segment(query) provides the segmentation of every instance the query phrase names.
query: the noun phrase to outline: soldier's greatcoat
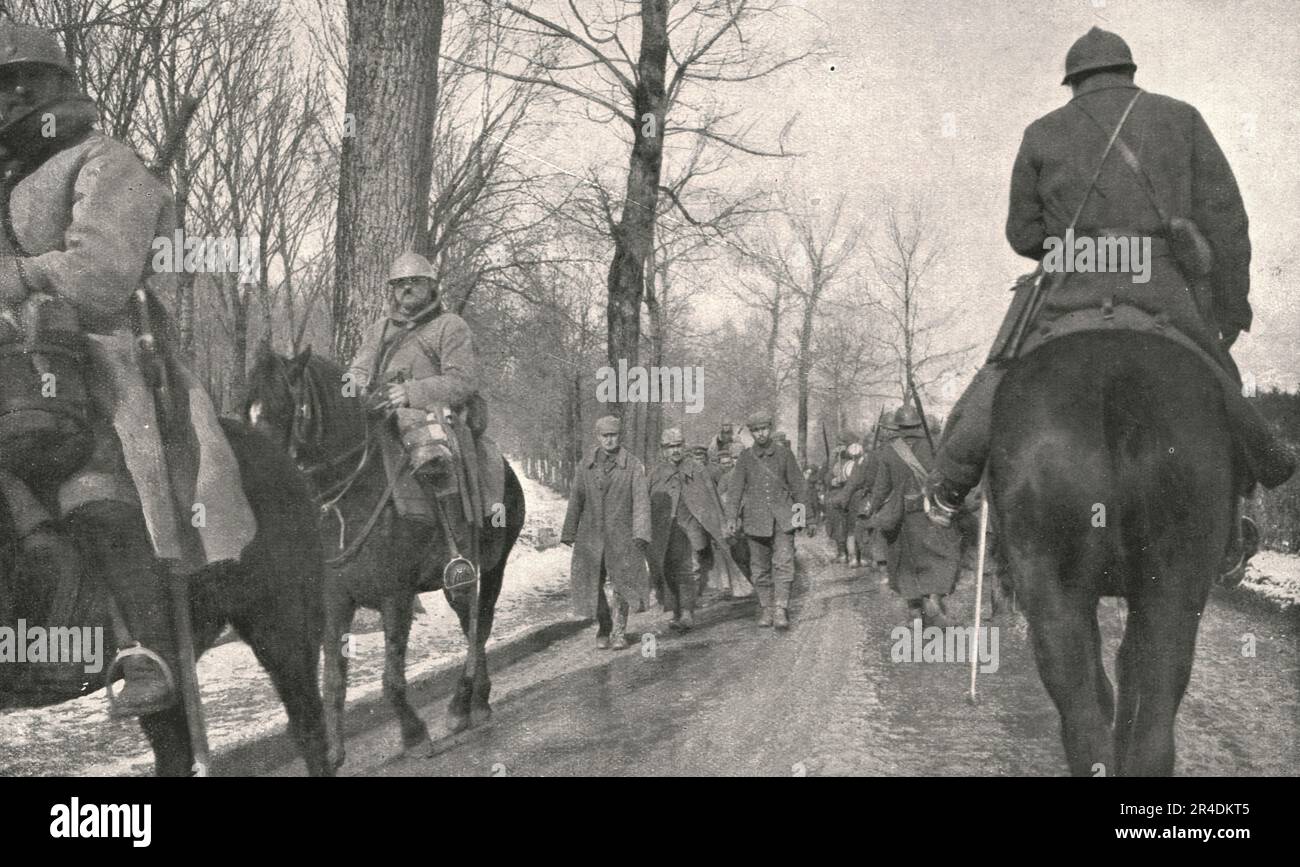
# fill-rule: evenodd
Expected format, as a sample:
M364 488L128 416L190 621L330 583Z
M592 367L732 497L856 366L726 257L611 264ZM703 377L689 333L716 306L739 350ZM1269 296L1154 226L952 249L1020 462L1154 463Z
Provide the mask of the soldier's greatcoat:
M170 190L157 180L129 147L91 129L17 181L10 200L12 223L19 248L0 238L0 299L13 306L29 292L52 293L72 303L91 346L87 385L95 415L96 450L89 463L60 486L57 503L64 513L90 501L111 500L141 505L156 555L189 572L207 563L238 558L256 532L256 522L242 489L238 466L207 395L174 356L170 361L178 391L188 398L191 431L187 441L172 448L187 450L186 460L168 465L158 427L154 399L138 365L128 299L144 284L169 299L176 275L170 271L154 271L155 239L171 244L176 220ZM194 504L203 504L205 526L193 527Z
M1156 256L1149 283L1133 283L1129 273L1071 273L1061 291L1049 293L1039 321L1048 321L1070 310L1100 306L1108 299L1168 317L1168 321L1231 366L1226 352L1219 353L1217 330L1249 330L1252 317L1248 296L1251 251L1247 217L1233 173L1201 114L1190 104L1144 91L1125 123L1121 138L1137 157L1167 217L1192 218L1214 249L1215 268L1208 280L1213 289L1213 324L1204 324L1187 289L1188 281L1169 254ZM1066 105L1038 119L1027 128L1013 170L1006 234L1011 246L1020 254L1041 261L1046 238L1063 236L1126 106L1139 89L1118 75L1100 74L1084 81L1078 94ZM1104 229L1160 238L1166 231L1144 183L1117 151L1112 151L1079 219L1075 236L1092 236Z
M786 447L771 440L766 447L752 446L742 453L727 484L727 513L729 518L741 520L741 531L750 536L769 536L798 529L793 522L795 506L806 502L803 478L793 453Z
M573 480L561 541L573 545L570 585L573 608L578 617L594 618L597 612L598 592L602 564L610 581L634 611L643 610L648 596L649 580L647 562L634 540L651 543L651 513L648 481L642 463L624 448L619 449L607 472L605 451L598 446L579 467Z
M890 549L890 587L906 599L915 599L931 594L946 595L953 590L960 564L960 541L958 532L951 528L941 528L929 522L922 509L922 488L914 473L896 450L894 441L906 443L921 466L927 470L933 465L933 454L922 432L903 429L890 443L879 449L879 464L870 498L874 511L869 523L871 527L896 538Z

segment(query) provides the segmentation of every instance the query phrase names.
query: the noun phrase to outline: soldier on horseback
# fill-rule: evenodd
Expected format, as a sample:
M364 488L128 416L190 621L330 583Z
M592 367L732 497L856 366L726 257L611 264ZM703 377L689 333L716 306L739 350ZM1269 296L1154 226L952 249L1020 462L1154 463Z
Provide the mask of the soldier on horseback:
M81 574L101 576L110 599L125 685L113 708L117 715L141 715L171 708L176 698L177 643L170 617L169 568L189 574L212 562L238 559L257 529L241 486L238 465L206 395L170 351L162 308L149 292L166 291L175 276L150 267L157 241L171 242L175 224L171 193L129 147L96 131L97 108L81 91L74 72L53 34L39 28L0 23L0 225L0 351L5 359L5 389L0 399L0 484L17 527L53 526L70 533L87 569L67 568L51 580L76 582Z
M1069 49L1063 83L1072 86L1072 100L1027 127L1013 173L1006 235L1019 254L1043 262L1054 238L1078 236L1109 242L1149 238L1153 262L1147 282L1109 273L1043 274L1041 301L1029 307L1016 303L1007 323L1019 314L1025 323L1015 332L1040 342L1056 333L1112 327L1132 327L1184 342L1221 375L1225 405L1248 477L1272 488L1285 482L1295 471L1295 459L1241 393L1239 375L1228 351L1241 331L1250 329L1248 221L1233 172L1201 115L1189 104L1140 90L1132 81L1136 67L1129 48L1120 36L1094 27ZM948 527L968 491L979 482L988 455L993 398L1004 373L1001 361L1029 348L1015 338L1000 359L991 355L954 408L927 489L926 510L933 522ZM1242 567L1241 527L1237 527L1225 557L1225 571Z
M471 480L476 479L477 441L487 427L486 404L478 392L478 372L471 331L463 318L444 308L431 264L422 256L410 250L400 255L391 268L388 283L392 296L392 310L368 331L349 368L354 384L369 391L372 411L394 415L397 435L382 438L385 463L395 483L394 497L400 513L409 517L447 521L460 549L474 556L467 529L487 510L471 501L478 500L477 485L472 485L464 498L458 495L462 472ZM404 493L402 483L407 475L418 481L422 495Z

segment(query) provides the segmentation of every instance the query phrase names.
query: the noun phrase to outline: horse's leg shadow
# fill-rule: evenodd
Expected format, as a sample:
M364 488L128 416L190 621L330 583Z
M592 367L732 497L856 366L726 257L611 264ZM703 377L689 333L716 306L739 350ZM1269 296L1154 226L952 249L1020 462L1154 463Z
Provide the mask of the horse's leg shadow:
M274 607L254 606L254 610L232 618L235 627L270 677L287 713L289 731L304 758L309 776L333 776L335 766L330 764L318 674L321 628L319 608L313 615L307 602L291 595Z
M404 750L411 755L426 758L434 755L434 749L427 727L408 702L405 672L407 646L413 615L414 594L410 592L397 592L383 598L381 610L385 640L385 666L382 680L384 696L393 706L398 716Z

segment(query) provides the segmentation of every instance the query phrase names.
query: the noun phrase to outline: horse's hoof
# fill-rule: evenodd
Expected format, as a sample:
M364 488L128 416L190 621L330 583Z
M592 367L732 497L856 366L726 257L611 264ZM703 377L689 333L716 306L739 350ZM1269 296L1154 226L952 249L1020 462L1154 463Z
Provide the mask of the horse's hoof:
M470 714L470 722L471 726L476 727L486 724L492 719L492 711L490 706L485 705L473 707Z
M454 734L461 732L469 728L471 724L471 719L469 714L461 714L449 711L447 719L447 726L449 733Z
M435 753L435 748L430 738L426 733L423 737L413 743L404 745L403 755L408 758L418 758L423 759L432 758Z

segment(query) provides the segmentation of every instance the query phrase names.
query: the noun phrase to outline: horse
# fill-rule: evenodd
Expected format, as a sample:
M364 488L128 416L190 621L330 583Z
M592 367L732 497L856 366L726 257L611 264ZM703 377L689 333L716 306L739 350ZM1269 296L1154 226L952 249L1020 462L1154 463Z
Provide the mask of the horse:
M288 715L288 728L312 776L330 776L318 674L325 611L319 589L323 560L314 539L318 523L310 493L295 466L272 442L238 422L223 418L220 422L237 459L244 489L257 522L257 532L239 561L212 564L190 579L191 608L196 658L212 646L226 625L232 625L267 671ZM0 502L0 608L5 623L20 619L45 624L54 582L48 558L21 549L7 503ZM104 686L105 666L98 674L85 674L81 662L47 668L39 681L23 670L31 666L0 666L0 707L41 707L65 701ZM179 701L172 709L141 716L139 722L153 750L157 776L189 776L195 766L183 702ZM105 590L83 568L67 624L98 624L104 635L113 635ZM76 543L64 532L54 552L76 558Z
M1126 332L1069 335L1053 340L1011 363L994 400L989 475L991 498L1012 568L1016 598L1028 621L1040 678L1059 712L1063 745L1072 775L1170 775L1175 767L1174 721L1191 673L1200 618L1228 541L1243 468L1233 444L1220 379L1193 352L1163 337ZM1102 596L1121 596L1129 610L1116 664L1118 705L1104 669L1096 609Z
M249 376L245 418L274 437L313 481L333 517L322 522L322 541L327 550L344 551L326 561L325 595L327 657L324 692L329 758L336 769L345 761L342 727L348 663L346 632L358 607L380 610L385 640L383 692L398 717L404 751L409 755L428 757L435 751L427 728L406 699L405 658L416 593L442 588L442 571L451 558L443 529L399 516L391 500L386 470L378 454L383 421L371 419L363 401L345 393L348 382L341 367L307 349L290 359L262 348ZM484 647L490 633L507 559L524 524L525 505L520 482L506 463L503 521L490 521L481 533L476 625L471 623L471 591L444 591L468 639L467 655L447 712L447 729L453 734L489 721L491 686ZM355 527L346 546L340 533Z

